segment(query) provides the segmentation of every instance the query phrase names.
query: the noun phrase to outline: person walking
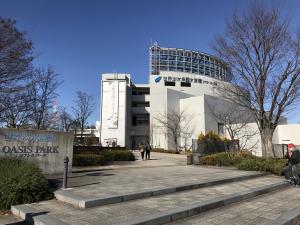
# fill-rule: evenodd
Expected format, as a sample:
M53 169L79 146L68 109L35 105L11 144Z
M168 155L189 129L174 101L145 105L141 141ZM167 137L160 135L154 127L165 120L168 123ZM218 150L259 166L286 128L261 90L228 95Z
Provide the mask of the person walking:
M144 160L145 148L145 146L142 141L139 147L141 155L142 160Z
M293 178L292 178L295 185L298 186L300 185L300 182L298 168L298 164L300 161L300 153L298 149L295 149L295 145L293 143L289 143L291 144L288 144L287 158L288 158L287 166L284 172L284 174L286 179L290 179L290 175L291 173Z
M148 143L147 142L146 149L146 159L150 160L150 159L151 145Z

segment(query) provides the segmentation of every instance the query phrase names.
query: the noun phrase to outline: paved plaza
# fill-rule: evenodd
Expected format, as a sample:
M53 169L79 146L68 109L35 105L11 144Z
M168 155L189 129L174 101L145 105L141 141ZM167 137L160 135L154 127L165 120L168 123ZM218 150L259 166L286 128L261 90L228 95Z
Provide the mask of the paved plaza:
M137 199L120 202L113 204L109 203L105 205L95 205L89 208L78 208L71 204L54 199L49 201L25 205L27 212L33 210L31 214L44 214L33 218L38 220L40 216L48 224L104 225L115 224L163 224L167 223L174 224L198 225L219 224L273 224L291 210L297 211L300 206L300 192L298 188L290 187L281 177L249 171L242 171L232 168L186 165L186 155L176 155L160 153L152 153L152 160L146 161L138 160L134 162L118 163L109 166L74 169L69 178L70 188L59 192L68 193L83 199L101 198L106 199L115 196L127 196L131 194L145 192L153 190L164 190L174 187L184 187L184 185L190 184L189 188L179 190L175 188L173 193L162 192L156 196L141 196ZM9 223L1 224L19 224L18 219ZM201 188L195 184L202 184Z
M56 200L54 200L30 205L37 210L50 212L49 214L68 224L88 225L95 224L103 225L114 224L125 222L141 217L144 217L149 215L167 211L179 207L186 205L191 205L203 201L211 200L221 196L233 194L233 193L247 191L259 187L277 182L278 182L282 179L271 176L269 177L263 177L254 179L216 186L198 189L148 198L131 201L99 207L96 207L84 210L75 208L68 204L63 204Z
M215 209L205 213L185 219L171 223L170 225L228 225L240 224L251 225L263 225L272 224L277 221L278 221L281 216L295 209L300 210L300 193L299 189L293 188L288 188L283 191L279 191L261 196L255 198L247 201L245 201L221 208Z

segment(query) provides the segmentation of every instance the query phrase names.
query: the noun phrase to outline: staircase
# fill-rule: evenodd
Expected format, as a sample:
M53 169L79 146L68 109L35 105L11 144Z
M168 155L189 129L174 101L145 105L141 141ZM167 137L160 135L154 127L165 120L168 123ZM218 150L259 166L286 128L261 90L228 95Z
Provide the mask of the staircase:
M115 194L83 195L67 190L60 190L55 193L56 199L38 203L14 206L12 206L12 210L13 214L23 219L28 223L32 224L55 225L65 224L88 225L94 224L105 225L113 224L124 225L133 225L184 224L188 225L195 224L203 225L212 224L282 224L292 224L296 222L300 213L300 190L283 181L282 177L277 177L265 173L247 172L241 175L236 174L222 178L213 176L209 179L183 184L178 181L179 185L168 186L139 190L132 192L128 191L124 185L124 191Z

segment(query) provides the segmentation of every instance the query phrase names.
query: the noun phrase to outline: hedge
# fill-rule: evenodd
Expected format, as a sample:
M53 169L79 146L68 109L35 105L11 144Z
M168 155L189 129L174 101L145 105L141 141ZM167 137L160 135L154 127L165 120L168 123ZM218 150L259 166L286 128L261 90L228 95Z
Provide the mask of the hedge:
M254 156L249 153L237 152L221 152L223 153L218 153L210 155L205 156L200 159L200 164L205 165L227 166L231 166L236 167L241 170L256 171L270 172L276 175L281 176L285 167L287 160L285 159L281 159L269 158L267 159Z
M86 153L74 154L73 157L73 166L77 167L84 166L99 166L104 165L111 161L134 161L135 157L133 153L129 151L121 150L113 150L111 151L105 151L95 154L90 153L84 154Z
M73 157L73 166L77 167L84 166L100 166L105 164L104 157L102 155L90 154L86 154L80 153L82 154L74 154Z
M129 151L119 150L113 150L111 151L104 151L102 154L104 158L104 161L108 162L109 161L134 161L135 159L135 157L133 153Z
M0 210L9 210L11 205L15 205L35 202L49 199L53 198L53 193L50 192L50 188L47 180L44 176L39 168L35 163L16 158L10 157L0 157Z
M229 151L238 151L239 149L239 144L238 140L230 140L226 138L222 138L217 134L211 131L210 131L206 134L201 133L198 137L197 150L199 152L203 155L207 155L217 153Z
M180 154L180 152L175 150L165 150L161 148L157 148L150 150L153 152L165 153L176 154Z

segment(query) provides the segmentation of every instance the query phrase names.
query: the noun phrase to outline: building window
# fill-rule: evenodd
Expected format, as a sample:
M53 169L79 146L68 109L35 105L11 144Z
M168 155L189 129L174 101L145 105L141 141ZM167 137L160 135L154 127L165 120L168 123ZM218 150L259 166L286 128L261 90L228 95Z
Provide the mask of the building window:
M165 86L175 86L175 82L167 81L165 81Z
M132 116L132 126L136 126L136 116Z
M184 87L191 87L191 83L189 82L181 82L181 86Z
M225 134L225 127L223 123L218 123L218 134L222 136L226 135Z
M147 102L132 102L132 107L149 107L150 105L149 101L145 101Z
M132 91L132 95L149 95L150 93L150 89L136 89Z
M149 125L149 114L136 114L132 116L132 126L147 125Z

